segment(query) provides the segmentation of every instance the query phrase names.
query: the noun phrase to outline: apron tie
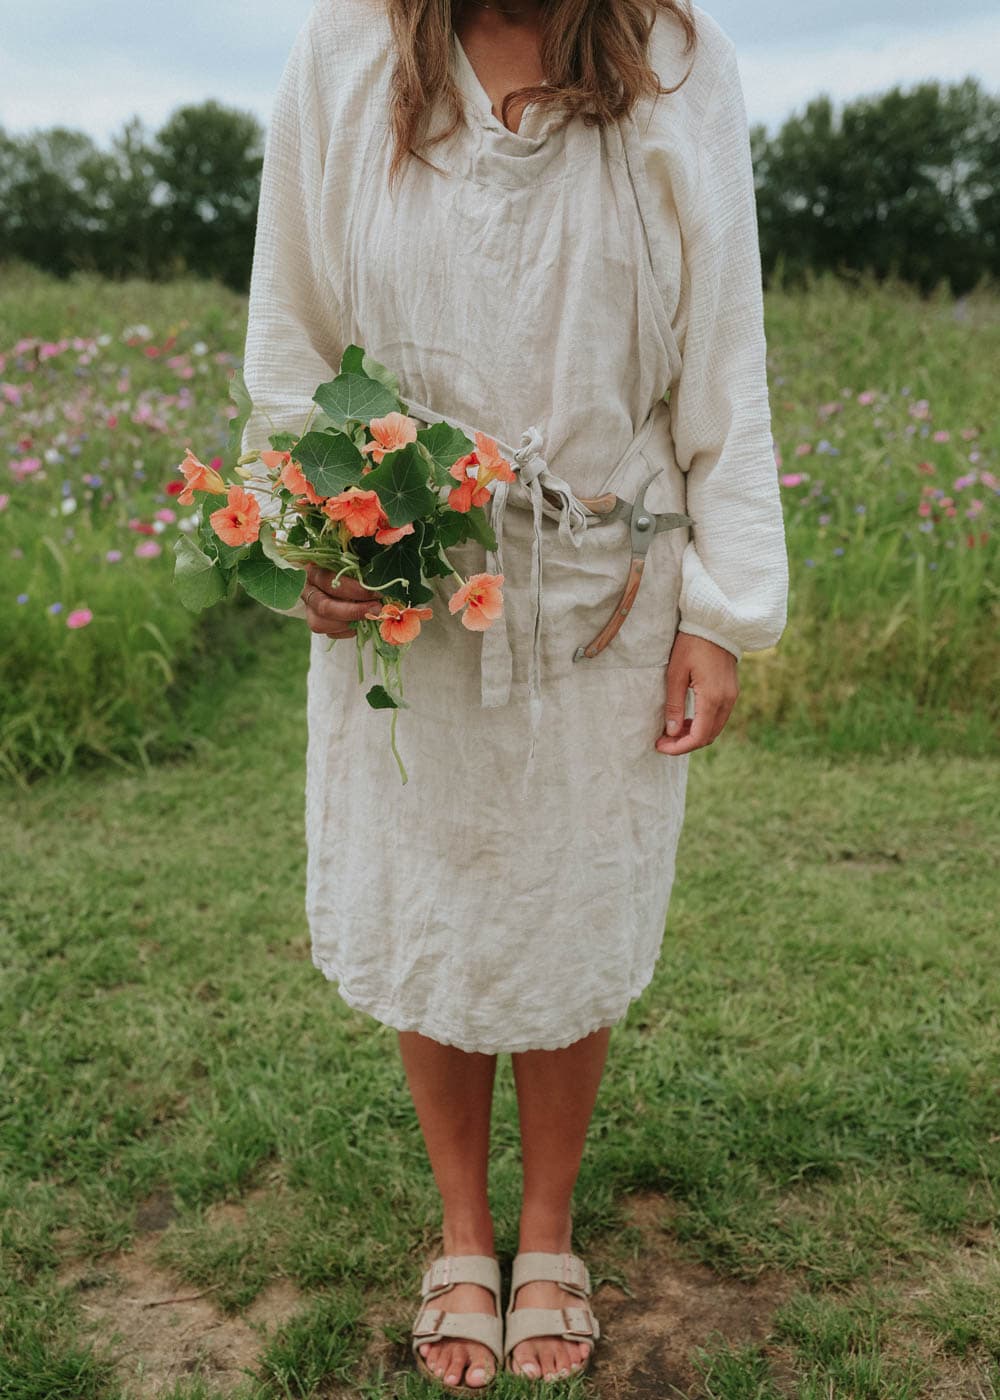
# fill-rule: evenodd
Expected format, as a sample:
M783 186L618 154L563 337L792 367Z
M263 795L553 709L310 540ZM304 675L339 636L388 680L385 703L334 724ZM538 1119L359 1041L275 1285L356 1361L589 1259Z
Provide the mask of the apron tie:
M560 537L579 548L587 527L587 514L568 484L550 470L543 452L543 435L535 425L522 432L522 446L508 456L518 480L531 497L533 532L529 589L533 615L529 676L530 738L526 774L532 771L536 739L543 706L541 687L541 646L544 603L542 571L542 543L543 489L558 501ZM481 703L484 708L500 707L508 703L511 687L512 655L505 614L483 633L481 663ZM502 547L503 525L511 482L498 480L490 498L489 521L497 542L495 550L487 550L487 572L503 573Z
M511 488L519 485L529 496L532 509L533 535L529 590L533 615L529 684L530 738L525 776L533 769L535 744L543 707L540 670L543 609L542 520L546 495L558 505L560 537L579 549L588 525L588 514L568 483L550 470L543 452L544 440L541 431L534 425L522 433L522 445L516 450L496 438L498 451L510 462L517 481L496 480L492 485L487 517L496 540L495 549L486 549L486 572L503 573L503 525ZM509 703L512 681L512 653L505 606L499 618L481 634L481 707L498 708ZM429 425L446 421L474 441L476 429L452 416L446 417L406 397L407 415Z

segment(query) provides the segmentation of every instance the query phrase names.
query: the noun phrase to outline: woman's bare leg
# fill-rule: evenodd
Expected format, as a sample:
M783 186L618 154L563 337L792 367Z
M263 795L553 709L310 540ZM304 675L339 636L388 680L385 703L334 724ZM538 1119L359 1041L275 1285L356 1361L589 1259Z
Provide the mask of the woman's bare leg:
M494 1254L494 1238L487 1189L490 1122L497 1055L469 1053L435 1041L415 1032L398 1032L400 1053L443 1207L443 1242L445 1254ZM423 1344L420 1349L429 1367L449 1384L484 1385L497 1366L491 1351L480 1343L446 1338L439 1342ZM449 1312L496 1312L491 1292L476 1284L458 1284L439 1295L436 1303Z
M511 1055L519 1108L523 1165L523 1194L518 1251L571 1252L572 1225L571 1202L587 1133L607 1057L611 1027L605 1027L565 1048L551 1051L526 1051ZM551 1378L578 1368L586 1358L591 1343L569 1342L553 1337L524 1340L513 1349L513 1368L535 1378ZM515 1306L554 1308L578 1305L580 1300L553 1282L526 1283L516 1292Z

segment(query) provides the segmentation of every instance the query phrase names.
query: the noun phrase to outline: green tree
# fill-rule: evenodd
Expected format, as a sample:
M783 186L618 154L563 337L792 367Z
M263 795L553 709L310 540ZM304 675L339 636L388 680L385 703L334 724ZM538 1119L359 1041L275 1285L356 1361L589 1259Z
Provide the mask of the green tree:
M970 78L948 87L928 81L905 93L897 86L886 93L847 103L837 121L830 98L823 94L785 122L771 142L758 141L756 172L763 263L771 270L780 257L785 277L795 281L807 268L868 271L881 278L894 274L929 291L944 278L956 294L967 290L996 263L996 228L992 234L992 258L984 224L997 217L988 193L996 190L997 126L1000 121L1000 104Z
M64 276L76 268L93 267L93 242L100 223L92 206L87 168L100 153L87 135L59 127L20 136L3 136L0 145L0 206L3 210L3 255L26 260Z
M110 152L96 152L93 159L84 163L83 174L88 183L90 201L99 225L93 241L93 257L100 271L110 277L136 276L156 280L161 277L167 262L162 220L155 201L157 183L153 145L140 119L136 117L127 122L121 134L113 137Z
M178 271L187 269L216 278L240 290L247 286L252 256L265 132L252 114L227 109L214 101L178 109L158 133L151 163L158 181L156 195L160 234L169 266Z

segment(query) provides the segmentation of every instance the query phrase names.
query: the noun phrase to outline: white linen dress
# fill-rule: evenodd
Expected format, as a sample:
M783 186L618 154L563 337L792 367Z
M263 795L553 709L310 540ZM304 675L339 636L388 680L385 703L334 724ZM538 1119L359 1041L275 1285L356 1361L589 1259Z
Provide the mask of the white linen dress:
M564 487L559 509L522 481L491 501L502 539L497 555L470 541L448 552L462 576L503 566L504 621L482 635L468 630L446 608L457 581L435 579L434 615L405 655L397 741L410 778L404 787L389 745L390 714L367 706L354 642L310 633L306 786L307 906L313 960L348 1004L387 1024L477 1053L559 1048L621 1019L650 982L662 944L684 811L689 757L660 755L667 663L678 628L733 652L773 647L785 627L788 570L768 400L759 244L747 121L734 46L715 20L694 6L701 41L692 60L675 20L658 13L649 55L664 87L693 71L676 94L642 101L631 118L604 130L529 103L516 134L503 126L457 37L451 48L468 124L424 153L437 169L411 162L390 196L389 79L395 51L381 0L317 0L284 68L267 137L243 372L256 407L244 433L244 452L263 447L274 430L302 430L317 385L333 377L352 342L394 371L413 415L483 430L519 457L524 478ZM578 498L612 490L627 500L659 468L645 502L655 511L686 511L696 523L654 536L637 600L617 636L596 658L572 661L612 615L630 565L628 521L582 524Z

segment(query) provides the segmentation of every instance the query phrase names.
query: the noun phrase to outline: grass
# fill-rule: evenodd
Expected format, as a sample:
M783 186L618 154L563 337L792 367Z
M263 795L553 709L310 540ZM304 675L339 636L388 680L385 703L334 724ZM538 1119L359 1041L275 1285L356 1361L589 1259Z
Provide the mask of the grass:
M171 551L135 556L132 545L169 501L164 486L187 441L211 456L226 440L225 379L242 345L243 300L206 284L64 283L0 271L0 384L14 385L0 427L9 460L59 449L0 493L1 758L5 869L0 895L4 1096L0 1104L0 1395L5 1400L187 1400L433 1396L406 1356L418 1272L438 1246L438 1201L391 1031L347 1007L311 964L303 907L302 775L309 631L252 607L222 607L194 624L170 594ZM1000 669L995 525L1000 445L992 368L1000 348L1000 301L985 292L961 301L821 278L804 297L773 290L766 299L772 399L791 565L790 625L777 650L745 656L740 701L721 741L693 757L678 878L656 979L616 1031L576 1196L576 1241L599 1285L609 1346L597 1377L560 1386L560 1395L877 1400L1000 1395L997 1224L1000 956L994 933L1000 826L996 747ZM500 1061L491 1182L500 1258L510 1260L518 1233L519 1145L510 1061ZM102 356L19 363L10 346L103 335ZM69 631L50 601L94 610L93 624ZM501 1377L496 1400L534 1393L528 1382ZM55 414L44 434L33 409Z
M405 1366L406 1327L418 1268L437 1246L437 1201L391 1030L347 1008L310 963L304 915L301 780L308 631L296 623L255 616L242 667L215 695L205 681L187 756L144 773L73 774L3 798L8 864L0 912L4 948L0 1392L20 1400L125 1400L125 1372L86 1324L117 1252L142 1242L150 1201L168 1200L154 1255L179 1291L208 1289L221 1317L239 1318L279 1279L301 1293L295 1314L265 1337L241 1394L254 1400L310 1395L429 1396L432 1390ZM656 979L616 1032L577 1193L576 1242L599 1279L621 1280L652 1240L629 1225L628 1202L645 1194L664 1202L662 1235L688 1264L752 1290L778 1278L787 1286L765 1338L710 1337L689 1349L687 1394L710 1396L943 1396L958 1374L987 1395L1000 1362L993 1235L997 1221L998 949L991 925L1000 827L996 763L962 756L833 759L765 748L726 737L694 757L677 887ZM500 1254L515 1244L520 1174L510 1061L501 1060L495 1113L492 1188ZM197 1367L174 1400L222 1394ZM74 1286L58 1283L68 1259L84 1262ZM238 1221L219 1219L226 1202L244 1206ZM576 1381L561 1394L594 1394L593 1383ZM497 1395L528 1393L508 1377Z

